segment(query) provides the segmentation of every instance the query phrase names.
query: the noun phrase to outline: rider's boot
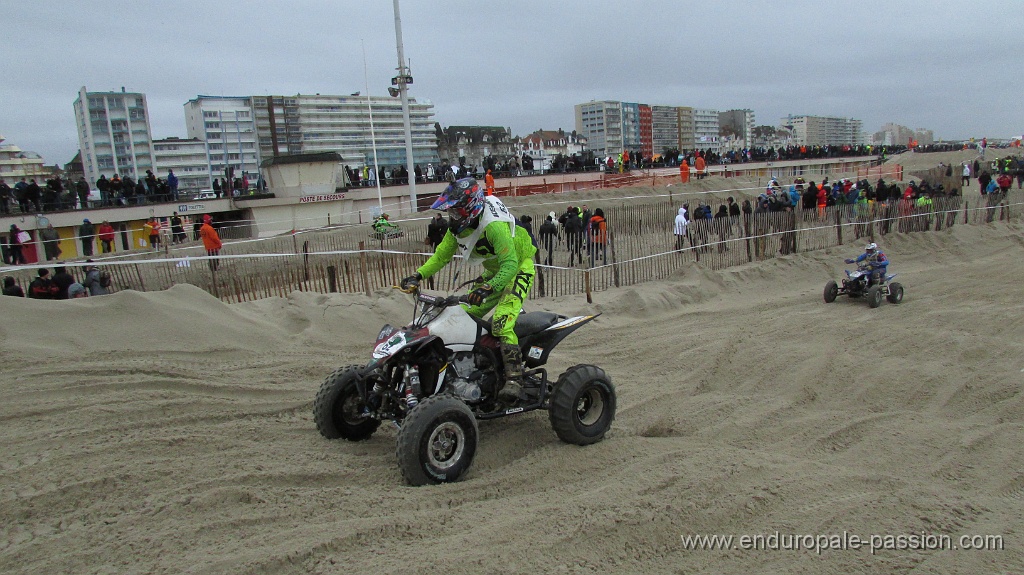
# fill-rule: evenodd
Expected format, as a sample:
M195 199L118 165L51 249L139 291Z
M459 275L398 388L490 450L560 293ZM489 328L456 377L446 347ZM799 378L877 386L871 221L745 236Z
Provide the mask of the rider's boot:
M502 399L511 402L518 400L523 395L522 391L523 379L523 368L521 351L518 344L501 343L501 352L505 375L505 384L498 396Z

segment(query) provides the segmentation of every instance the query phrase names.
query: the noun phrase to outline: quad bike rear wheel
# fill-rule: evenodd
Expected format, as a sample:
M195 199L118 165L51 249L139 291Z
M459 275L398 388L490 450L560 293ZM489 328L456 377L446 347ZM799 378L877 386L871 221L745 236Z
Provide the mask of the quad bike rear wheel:
M830 280L825 286L823 295L825 303L830 303L834 302L838 294L838 285L834 280Z
M880 306L883 299L880 286L874 285L869 287L866 293L866 295L868 302L870 308L876 308Z
M894 304L898 304L902 301L904 293L904 289L902 285L898 282L894 282L889 285L887 299L890 303Z
M614 420L616 408L616 393L611 380L601 368L591 365L578 365L570 368L560 376L553 389L549 412L549 419L556 434L565 442L580 445L592 444L602 440Z
M332 439L343 438L350 441L358 441L368 439L380 425L380 421L362 414L363 404L358 392L357 382L358 372L361 366L353 365L337 369L326 378L316 396L313 409L314 420L319 431L325 438Z
M401 472L408 483L413 486L451 482L459 480L471 466L478 443L478 426L474 415L466 404L450 395L445 394L428 397L419 402L405 418L398 433L396 454Z

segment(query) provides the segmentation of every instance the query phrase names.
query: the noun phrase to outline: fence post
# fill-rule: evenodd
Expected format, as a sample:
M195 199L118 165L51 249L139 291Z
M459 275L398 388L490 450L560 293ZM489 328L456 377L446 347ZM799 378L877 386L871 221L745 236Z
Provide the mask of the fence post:
M367 268L368 266L365 251L365 242L361 240L358 244L359 253L360 271L366 297L371 297L371 294Z
M968 216L969 210L968 208L969 202L965 200L964 205L964 225L968 224Z
M585 288L586 294L587 304L593 304L591 289L591 281L590 270L585 270L584 273Z
M308 240L304 240L302 251L303 253L304 278L307 283L310 279L309 268L309 253Z
M217 277L217 272L216 268L211 267L211 271L212 281L214 296L220 299L219 287ZM209 260L212 261L217 261L215 260Z
M838 245L843 245L842 231L841 218L840 212L837 208L836 212L836 217L837 239Z
M746 247L746 251L748 256L748 263L753 261L753 257L751 253L750 226L750 214L743 214L744 224L744 231ZM692 248L692 241L691 246Z
M146 292L144 283L139 266L137 265L139 264L134 264L135 269L139 280L140 291Z
M334 265L327 265L327 271L329 287L329 291L333 293L338 293L338 285L337 270Z
M608 232L608 241L611 247L612 271L613 275L613 279L615 287L620 287L620 273L616 258L614 234L610 229Z

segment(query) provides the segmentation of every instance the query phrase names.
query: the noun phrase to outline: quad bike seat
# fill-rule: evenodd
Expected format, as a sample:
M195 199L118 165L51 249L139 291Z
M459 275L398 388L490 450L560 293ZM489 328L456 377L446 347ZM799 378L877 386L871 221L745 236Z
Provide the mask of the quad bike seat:
M541 332L565 317L549 312L532 312L520 314L517 319L514 328L514 332L518 338L523 338ZM473 317L474 321L489 333L492 326L491 321Z

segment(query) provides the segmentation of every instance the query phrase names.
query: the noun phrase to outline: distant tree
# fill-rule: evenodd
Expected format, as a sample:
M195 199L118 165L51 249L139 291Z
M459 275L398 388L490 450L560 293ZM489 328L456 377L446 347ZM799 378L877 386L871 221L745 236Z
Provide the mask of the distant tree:
M754 138L765 140L772 138L776 135L777 131L776 127L765 125L760 126L756 126L753 130L753 134Z
M721 126L719 135L724 138L732 137L735 138L739 138L741 134L734 127L730 126Z

